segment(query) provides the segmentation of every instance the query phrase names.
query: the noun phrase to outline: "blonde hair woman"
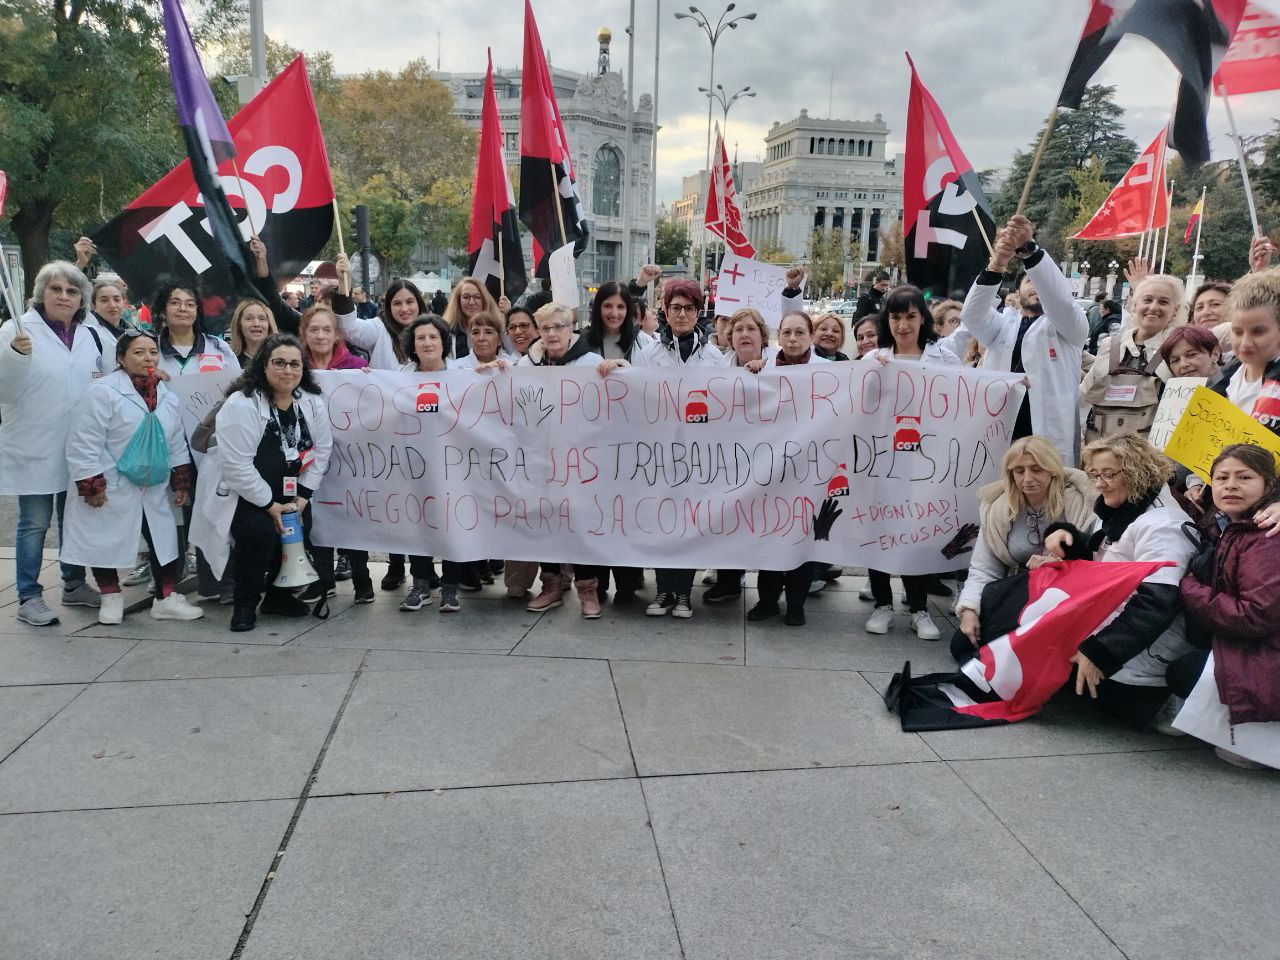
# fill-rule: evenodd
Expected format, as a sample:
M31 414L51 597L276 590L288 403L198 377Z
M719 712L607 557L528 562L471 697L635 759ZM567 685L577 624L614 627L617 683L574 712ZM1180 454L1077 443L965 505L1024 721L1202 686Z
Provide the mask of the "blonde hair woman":
M1083 531L1092 531L1096 521L1092 510L1096 494L1084 471L1066 467L1049 439L1034 435L1013 441L1002 460L1001 479L978 489L980 534L974 548L969 573L955 608L961 625L953 639L952 650L958 661L967 659L979 644L982 589L990 582L1025 571L1032 557L1045 555L1045 535L1051 525L1063 521Z
M247 367L258 348L269 336L279 331L272 313L267 304L255 298L243 298L237 304L228 327L228 341L242 368Z
M501 331L503 327L503 317L510 304L506 297L499 301L495 301L486 286L473 278L468 277L461 280L453 289L442 317L449 329L452 337L451 359L465 357L469 352L469 331L474 321L482 315L490 318L494 326Z

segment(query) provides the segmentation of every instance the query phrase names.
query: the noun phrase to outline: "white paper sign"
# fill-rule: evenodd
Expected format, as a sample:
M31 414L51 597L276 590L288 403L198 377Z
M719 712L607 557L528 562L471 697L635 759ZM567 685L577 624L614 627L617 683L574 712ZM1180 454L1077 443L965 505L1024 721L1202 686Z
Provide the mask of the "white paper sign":
M580 292L575 270L574 243L569 243L550 253L548 265L553 298L556 302L572 309L578 308L580 304Z
M743 258L733 253L726 253L718 276L715 307L717 316L729 316L740 309L750 307L759 311L769 326L776 328L781 322L781 293L786 287L786 267Z
M1164 450L1186 408L1195 388L1206 384L1206 378L1198 377L1171 378L1166 384L1149 435L1149 443L1158 450Z

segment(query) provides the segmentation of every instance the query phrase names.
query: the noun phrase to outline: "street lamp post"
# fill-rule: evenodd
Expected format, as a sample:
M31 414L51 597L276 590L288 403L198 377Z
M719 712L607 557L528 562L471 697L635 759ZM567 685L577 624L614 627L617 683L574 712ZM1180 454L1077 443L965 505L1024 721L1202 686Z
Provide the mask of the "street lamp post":
M715 53L717 42L726 30L736 29L740 22L753 20L758 16L754 12L740 15L730 18L730 14L736 7L736 3L730 2L713 27L708 17L695 6L690 6L687 13L675 13L676 20L691 20L706 36L710 45L710 77L707 89L715 89L714 75ZM709 97L705 156L706 160L704 168L710 177L710 166L712 103ZM705 224L703 230L703 253L700 258L699 277L705 279Z
M721 104L723 112L722 135L727 142L727 118L729 110L738 99L756 97L757 93L748 86L744 87L732 95L728 96L723 85L717 84L714 91L699 86L698 91Z

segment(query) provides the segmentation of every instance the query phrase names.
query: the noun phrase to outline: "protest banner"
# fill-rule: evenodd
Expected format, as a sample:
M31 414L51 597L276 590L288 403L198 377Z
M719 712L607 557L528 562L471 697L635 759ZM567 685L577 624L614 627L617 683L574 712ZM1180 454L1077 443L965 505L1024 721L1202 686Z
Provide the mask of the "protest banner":
M1250 417L1224 397L1204 387L1197 387L1193 392L1184 412L1164 449L1166 455L1194 472L1207 482L1209 478L1209 468L1224 446L1235 443L1250 443L1271 451L1280 459L1280 437Z
M180 414L185 436L189 439L202 420L215 405L225 397L227 387L240 375L240 371L227 369L215 372L181 377L168 381L169 388L178 396Z
M325 479L313 497L314 543L358 549L429 555L462 561L492 557L633 566L743 567L790 569L808 560L868 565L894 573L941 571L965 566L978 533L976 488L997 478L1024 389L1020 376L904 362L806 365L784 373L756 375L729 367L675 371L621 369L602 379L592 368L525 369L483 373L318 372L333 430L333 449ZM174 380L187 408L209 390L198 375Z
M781 293L786 287L786 267L758 262L727 252L722 261L715 298L716 316L729 316L740 309L749 307L758 310L771 328L777 329L781 318Z
M1164 450L1186 408L1188 403L1196 387L1206 384L1206 378L1200 377L1171 378L1165 385L1148 438L1151 445L1158 450Z

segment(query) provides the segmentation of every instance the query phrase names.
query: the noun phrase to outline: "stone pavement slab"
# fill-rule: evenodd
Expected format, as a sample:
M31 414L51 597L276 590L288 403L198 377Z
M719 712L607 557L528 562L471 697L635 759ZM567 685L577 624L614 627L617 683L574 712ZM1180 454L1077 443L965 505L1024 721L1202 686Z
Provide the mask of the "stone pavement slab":
M918 737L904 734L865 681L855 673L654 663L615 663L613 671L636 764L642 776L726 771L834 766L937 759Z
M686 956L691 960L849 960L855 958L906 960L1124 960L1121 954L945 765L938 762L850 769L752 773L646 780L645 791Z
M626 777L635 775L607 663L455 654L424 655L422 669L395 672L367 672L360 677L322 768L314 792L327 794Z
M293 643L302 646L351 647L436 652L508 653L538 620L539 614L526 612L523 603L506 600L497 595L460 595L463 608L459 613L441 614L438 609L438 592L432 605L415 612L398 612L401 593L378 592L375 604L354 606L316 626Z
M350 682L350 675L336 675L106 683L95 684L0 765L0 812L15 812L298 797Z
M0 688L0 760L6 757L36 732L86 688L82 683L61 685Z
M746 624L746 661L749 666L802 668L828 670L897 672L908 659L916 674L954 668L945 640L937 642L920 640L909 628L909 618L904 614L897 616L890 633L883 635L865 633L864 626L867 615L811 611L806 604L806 626L789 629L778 620ZM950 636L944 624L935 619L945 636Z
M23 684L46 684L91 682L138 643L131 639L107 639L49 634L43 635L6 633L0 628L0 686Z
M189 642L181 644L156 640L143 640L102 675L101 681L178 679L340 673L351 674L358 668L364 655L362 650L343 648L310 648L297 646L237 645L230 643Z
M1107 932L1130 960L1274 960L1280 947L1280 913L1275 907L1280 890L1276 867L1280 851L1280 773L1236 770L1205 750L966 762L952 765L1059 883Z
M233 606L207 602L199 604L205 615L198 621L155 620L147 608L127 615L120 625L104 625L96 622L96 611L92 613L93 620L78 630L78 635L98 637L124 637L153 640L194 640L242 645L282 645L315 629L324 622L311 616L291 617L258 615L256 629L242 633L232 633L229 628ZM339 616L344 607L331 601L334 616ZM193 592L187 596L192 603L197 601Z
M700 606L690 620L678 621L673 618L644 618L642 608L627 614L626 619L583 621L573 609L574 620L566 622L562 617L547 613L512 652L515 656L592 658L619 661L635 660L700 663L743 663L745 654L741 609L734 618L718 610L715 617L705 617Z
M250 937L243 960L312 960L323 957L369 960L498 960L502 958L561 960L675 960L681 956L638 782L629 781L526 786L363 797L310 799Z
M0 849L4 849L4 869L0 875L0 956L17 960L130 960L149 956L166 960L226 960L231 954L291 815L293 801L266 802L0 816Z

